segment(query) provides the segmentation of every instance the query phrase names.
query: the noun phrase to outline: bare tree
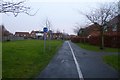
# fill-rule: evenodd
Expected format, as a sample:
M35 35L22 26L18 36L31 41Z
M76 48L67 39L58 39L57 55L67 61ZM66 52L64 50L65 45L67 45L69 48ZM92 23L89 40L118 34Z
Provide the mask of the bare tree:
M100 25L101 39L101 47L99 48L103 49L104 47L104 38L103 33L104 35L104 29L107 24L107 22L113 18L118 15L118 9L117 4L113 3L109 3L111 4L105 4L100 7L99 8L95 10L90 12L90 13L87 14L85 13L86 14L82 13L82 15L83 15L90 21L93 23L96 23Z
M110 20L115 17L118 13L118 9L116 4L110 4L112 5L108 4L107 5L103 5L98 9L97 9L94 11L92 11L88 14L84 14L88 19L89 20L93 23L97 23L102 26L103 25Z
M76 35L77 33L78 37L80 34L80 30L88 26L88 24L82 25L78 24L80 23L75 23L77 24L75 25L73 30Z
M118 3L118 14L120 14L120 0Z
M46 26L50 31L52 26L52 25L50 20L48 19L46 19Z
M13 13L15 17L20 13L25 13L31 16L34 16L37 12L37 11L33 14L29 13L31 12L31 7L27 6L25 6L25 2L27 1L23 0L25 1L14 2L10 1L12 2L8 1L6 1L0 0L0 13L6 13L4 14L9 13Z
M77 36L81 27L77 22L76 25L75 25L73 30L76 35L77 33Z

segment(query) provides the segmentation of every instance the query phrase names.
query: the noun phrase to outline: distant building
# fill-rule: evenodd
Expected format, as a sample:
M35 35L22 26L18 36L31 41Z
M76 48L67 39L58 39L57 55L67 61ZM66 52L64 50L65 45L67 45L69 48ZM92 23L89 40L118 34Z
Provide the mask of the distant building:
M77 36L75 35L69 35L70 40L71 39Z
M27 32L15 32L15 36L20 37L24 37L25 39L29 38L36 39L43 39L43 32L41 31L33 31L35 30L31 31L31 33Z
M93 24L85 28L81 28L79 31L78 36L82 37L86 37L89 38L91 36L96 36L100 35L100 24L99 26L96 22L95 24Z
M31 38L36 39L43 39L43 32L41 31L33 31L35 30L31 31L30 36Z
M36 39L43 39L44 33L43 31L36 31Z
M30 37L29 32L15 32L15 36L18 37L24 37L26 39Z
M62 39L63 38L63 34L61 33L52 33L52 38L55 39Z
M30 36L31 38L35 39L36 37L36 33L33 29L33 31L31 31Z

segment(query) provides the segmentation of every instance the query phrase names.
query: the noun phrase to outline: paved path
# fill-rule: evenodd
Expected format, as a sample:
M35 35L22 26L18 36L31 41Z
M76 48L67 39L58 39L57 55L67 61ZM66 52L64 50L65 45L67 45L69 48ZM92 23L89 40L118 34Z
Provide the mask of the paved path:
M118 54L116 53L107 53L101 52L103 53L89 51L82 49L73 43L69 41L65 41L63 45L59 50L58 52L51 61L48 65L40 74L37 78L76 78L80 79L91 78L117 78L118 76L118 74L116 70L104 63L101 57L104 55Z
M118 78L118 72L114 69L108 65L104 63L103 58L102 60L102 56L106 55L119 54L117 53L100 52L96 52L90 51L83 49L72 43L71 44L71 45L73 49L79 64L84 78Z

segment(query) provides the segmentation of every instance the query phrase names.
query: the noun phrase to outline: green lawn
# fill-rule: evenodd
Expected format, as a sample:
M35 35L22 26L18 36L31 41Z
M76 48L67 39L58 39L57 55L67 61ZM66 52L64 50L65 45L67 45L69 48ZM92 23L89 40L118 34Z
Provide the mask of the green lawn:
M96 46L85 43L75 43L78 45L82 48L86 49L87 50L99 52L105 51L103 52L118 52L118 49L116 48L107 48L106 46L104 50L101 50L99 46Z
M62 44L64 42L55 40L47 42L46 41L47 46L46 51L44 54L44 49L43 45L44 41L42 40L24 40L22 41L15 41L7 42L3 42L2 47L3 45L2 62L3 62L2 67L3 67L2 70L2 77L5 78L30 78L34 77L33 78L37 76L40 72L42 70L45 68L51 59L55 54L56 52ZM50 47L49 49L49 44L51 44Z
M120 63L119 58L120 60L120 55L106 55L108 56L104 56L103 59L107 64L113 67L117 70L120 71Z

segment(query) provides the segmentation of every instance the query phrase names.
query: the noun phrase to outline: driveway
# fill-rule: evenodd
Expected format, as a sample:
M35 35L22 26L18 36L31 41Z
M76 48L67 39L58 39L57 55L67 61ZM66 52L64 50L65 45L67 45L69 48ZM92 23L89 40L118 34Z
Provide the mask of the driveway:
M59 50L54 57L47 66L40 74L37 78L37 79L44 78L73 78L82 80L85 79L83 80L92 79L90 80L95 79L102 78L100 79L106 78L108 79L113 78L115 80L117 77L118 79L118 72L113 68L104 63L102 59L102 56L107 55L116 54L118 53L113 53L97 52L88 51L86 50L81 48L75 44L69 41L65 41L62 46Z

